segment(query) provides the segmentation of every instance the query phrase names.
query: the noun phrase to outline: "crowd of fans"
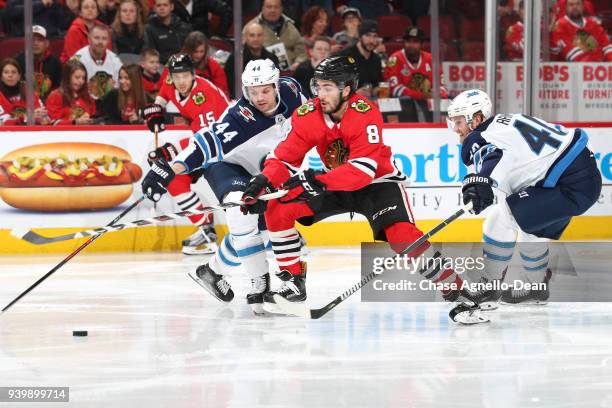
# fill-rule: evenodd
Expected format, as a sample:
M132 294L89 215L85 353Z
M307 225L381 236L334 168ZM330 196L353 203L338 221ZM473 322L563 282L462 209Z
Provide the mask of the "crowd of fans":
M164 64L173 54L182 53L189 55L195 63L197 74L209 80L230 97L236 97L233 46L229 35L233 34L231 1L223 0L33 0L33 39L35 98L35 123L40 124L91 124L96 123L129 124L142 123L140 110L154 99L162 83L169 80ZM423 101L432 97L432 58L428 52L430 33L429 2L378 0L262 0L242 2L245 13L242 52L243 68L250 60L270 58L286 75L295 76L307 94L314 69L321 60L333 54L352 56L360 66L360 94L372 98L389 96ZM549 31L551 60L560 61L612 61L612 46L605 26L612 22L612 10L601 10L601 2L585 0L552 0ZM483 13L485 0L442 1L441 33L443 61L473 55L479 46L463 39L471 30L467 22L484 31ZM0 124L9 125L26 123L26 114L23 80L25 56L23 52L0 60ZM498 9L499 21L502 28L501 60L520 60L523 52L523 1L501 0ZM0 0L0 37L23 37L23 0ZM61 40L61 52L52 52L50 44ZM476 59L483 60L483 54L476 52ZM443 87L441 97L448 97Z

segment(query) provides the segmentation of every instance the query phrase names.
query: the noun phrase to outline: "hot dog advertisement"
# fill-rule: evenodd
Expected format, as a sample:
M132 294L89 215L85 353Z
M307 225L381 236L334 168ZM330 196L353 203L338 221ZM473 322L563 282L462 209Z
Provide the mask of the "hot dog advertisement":
M130 154L122 148L102 143L80 142L59 142L32 145L13 150L0 158L0 196L5 203L15 208L47 212L82 210L95 210L115 207L128 199L133 191L133 184L142 178L142 170L138 164L132 163Z

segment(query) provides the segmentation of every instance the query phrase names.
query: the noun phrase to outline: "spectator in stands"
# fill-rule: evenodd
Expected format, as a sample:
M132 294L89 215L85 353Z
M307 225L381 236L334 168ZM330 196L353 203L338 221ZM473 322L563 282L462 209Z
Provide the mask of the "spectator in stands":
M20 65L14 58L5 58L0 63L0 125L21 125L27 123L25 84L21 82L22 72ZM36 124L49 124L48 112L35 92L34 99L34 119Z
M106 45L110 36L110 31L107 26L100 24L96 24L91 29L89 33L89 45L84 47L75 53L74 58L80 61L85 67L87 71L88 83L90 95L95 99L101 98L112 89L117 87L119 70L122 66L122 62L115 53L107 49Z
M593 62L612 61L612 45L608 36L605 30L594 17L584 17L584 6L582 0L567 0L566 5L566 15L555 22L550 37L551 54L558 60L574 62Z
M112 25L112 35L113 51L117 54L130 54L139 55L144 47L144 22L140 5L136 0L121 0L119 4L119 10Z
M356 92L367 97L375 96L378 85L382 80L382 65L381 58L374 51L379 44L379 27L377 22L373 20L364 20L359 27L359 40L354 46L348 47L337 54L339 55L352 56L357 62L359 69L359 88Z
M137 124L144 123L139 113L149 103L153 103L152 99L148 101L144 90L140 66L137 64L130 64L121 68L119 72L119 88L112 90L100 100L96 102L98 114L102 119L105 124Z
M294 21L282 13L283 10L281 0L263 0L262 12L251 21L260 23L264 29L264 46L278 57L280 70L295 70L299 64L307 59L307 53L304 41L296 27Z
M85 66L77 60L69 60L65 65L63 70L61 83L60 87L52 92L47 99L46 104L51 120L54 125L86 125L92 123L92 119L96 111L95 102L88 92L87 79L87 72Z
M433 80L432 71L432 59L431 54L422 50L424 35L423 31L419 28L415 26L407 29L403 37L404 43L404 48L393 53L387 62L384 74L385 81L389 82L391 94L395 97L409 97L415 100L424 100L432 98L432 84ZM447 98L448 96L445 89L441 86L441 98ZM440 80L442 86L442 68L440 68Z
M59 24L62 18L62 6L55 0L33 0L32 4L33 24L41 26L45 28L49 37L55 37L60 35L60 28ZM6 5L5 16L5 20L7 27L5 27L6 32L15 37L24 37L24 0L9 0Z
M159 50L161 63L165 64L170 56L180 51L183 43L188 34L192 31L191 25L182 21L172 13L174 6L171 0L155 0L155 4L154 8L155 14L149 18L149 22L145 26L145 47Z
M210 37L214 35L223 38L227 37L229 28L233 18L232 7L229 6L227 1L221 0L173 0L174 8L174 13L178 18L192 26L192 30L201 32ZM215 32L210 32L208 23L209 13L218 16L219 20L219 24ZM229 0L230 5L233 0Z
M78 17L79 11L80 0L66 0L62 2L62 12L61 19L59 23L62 31L63 32L67 31L75 19Z
M353 46L359 41L359 26L362 20L359 10L355 8L348 8L348 7L343 10L341 14L343 21L343 30L334 34L333 38L334 44L331 51L335 53L347 47Z
M72 23L64 39L64 45L63 50L60 56L60 61L63 63L73 56L77 51L88 45L89 41L88 38L90 29L96 24L102 24L102 22L98 20L99 11L98 10L98 6L95 0L81 0L79 4L79 15ZM112 43L109 35L108 49L112 49Z
M47 39L47 33L44 27L36 25L32 27L33 36L32 43L34 74L34 82L35 90L38 94L40 98L44 101L51 91L59 86L61 80L62 70L62 65L58 58L48 52L49 42ZM25 71L25 52L21 52L16 58L20 65L23 71Z
M96 0L98 5L99 13L99 20L105 24L110 26L115 19L117 13L118 7L118 0Z
M303 93L307 95L311 95L310 85L310 81L314 74L314 70L321 61L331 55L331 48L332 42L330 37L320 36L315 38L310 54L310 59L303 62L296 69L293 76L302 86Z
M551 18L554 18L554 21L558 20L566 15L566 10L567 6L566 4L566 0L558 0L552 8L551 13ZM583 0L584 12L584 16L596 16L596 11L592 1L588 0Z
M508 28L505 34L504 41L504 50L509 60L515 61L522 60L524 49L523 27L524 13L524 0L519 1L519 11L520 19Z
M279 61L277 56L263 47L264 41L264 29L262 25L255 21L251 21L245 25L242 31L243 44L243 65L240 71L241 73L248 62L258 59L271 59L279 68ZM234 54L231 54L226 62L224 67L229 84L230 91L232 97L235 97L234 76L235 71Z
M228 80L223 69L208 53L209 48L207 39L205 35L198 31L193 31L185 39L181 52L189 55L195 64L196 74L209 80L229 96Z
M312 48L315 38L321 36L325 35L329 24L329 17L325 9L319 6L313 6L306 11L302 17L301 31L305 44L308 49Z
M159 53L157 50L146 48L141 52L139 64L142 69L143 88L148 98L152 98L154 100L163 83L160 72L160 66Z

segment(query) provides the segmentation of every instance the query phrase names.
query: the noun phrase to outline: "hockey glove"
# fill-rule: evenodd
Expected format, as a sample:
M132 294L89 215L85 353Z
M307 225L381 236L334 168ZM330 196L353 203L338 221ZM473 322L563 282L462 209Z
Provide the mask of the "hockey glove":
M150 166L156 161L160 159L164 159L165 161L169 163L178 155L178 151L174 145L168 142L154 150L148 153L148 160Z
M493 183L493 180L486 176L475 174L468 174L463 181L462 193L463 195L463 203L466 204L471 201L473 205L472 211L474 214L478 214L494 203L494 195L492 187Z
M167 191L167 187L175 176L175 173L168 162L163 159L159 159L152 164L151 168L142 181L142 190L144 195L155 203L160 200L162 195Z
M267 202L258 200L261 195L273 192L273 187L265 175L259 174L251 179L249 184L243 194L241 199L244 203L241 207L241 211L245 214L260 214L264 213L267 207Z
M157 104L148 104L143 110L143 117L148 127L151 132L155 132L156 125L159 133L165 130L164 115L164 109L161 105Z
M326 186L315 177L323 173L309 169L308 169L289 178L280 188L283 189L288 190L288 194L278 200L283 203L298 202L307 202L316 197L319 196L326 191Z

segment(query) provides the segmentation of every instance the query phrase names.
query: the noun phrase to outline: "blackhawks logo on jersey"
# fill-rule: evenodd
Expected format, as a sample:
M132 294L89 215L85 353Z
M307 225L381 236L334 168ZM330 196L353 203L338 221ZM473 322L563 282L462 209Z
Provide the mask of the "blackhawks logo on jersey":
M203 104L206 100L205 96L202 91L198 91L198 93L192 96L192 99L195 104L199 106L199 105Z
M297 112L298 116L304 116L311 112L315 110L315 107L313 102L308 102L298 107Z
M371 106L366 102L362 99L358 99L357 101L352 103L350 108L352 108L359 113L364 113L370 110Z
M577 32L573 42L575 46L578 46L582 51L589 52L593 52L598 48L598 44L596 39L590 34L583 30Z
M327 146L326 152L324 156L324 163L329 169L333 169L338 167L343 164L347 161L349 155L349 151L347 147L343 143L342 139L335 139L331 144Z
M395 66L397 63L397 57L395 56L391 56L388 61L387 63L387 67L391 68Z
M431 84L427 76L421 73L415 73L412 77L407 85L411 89L427 94L431 94Z

